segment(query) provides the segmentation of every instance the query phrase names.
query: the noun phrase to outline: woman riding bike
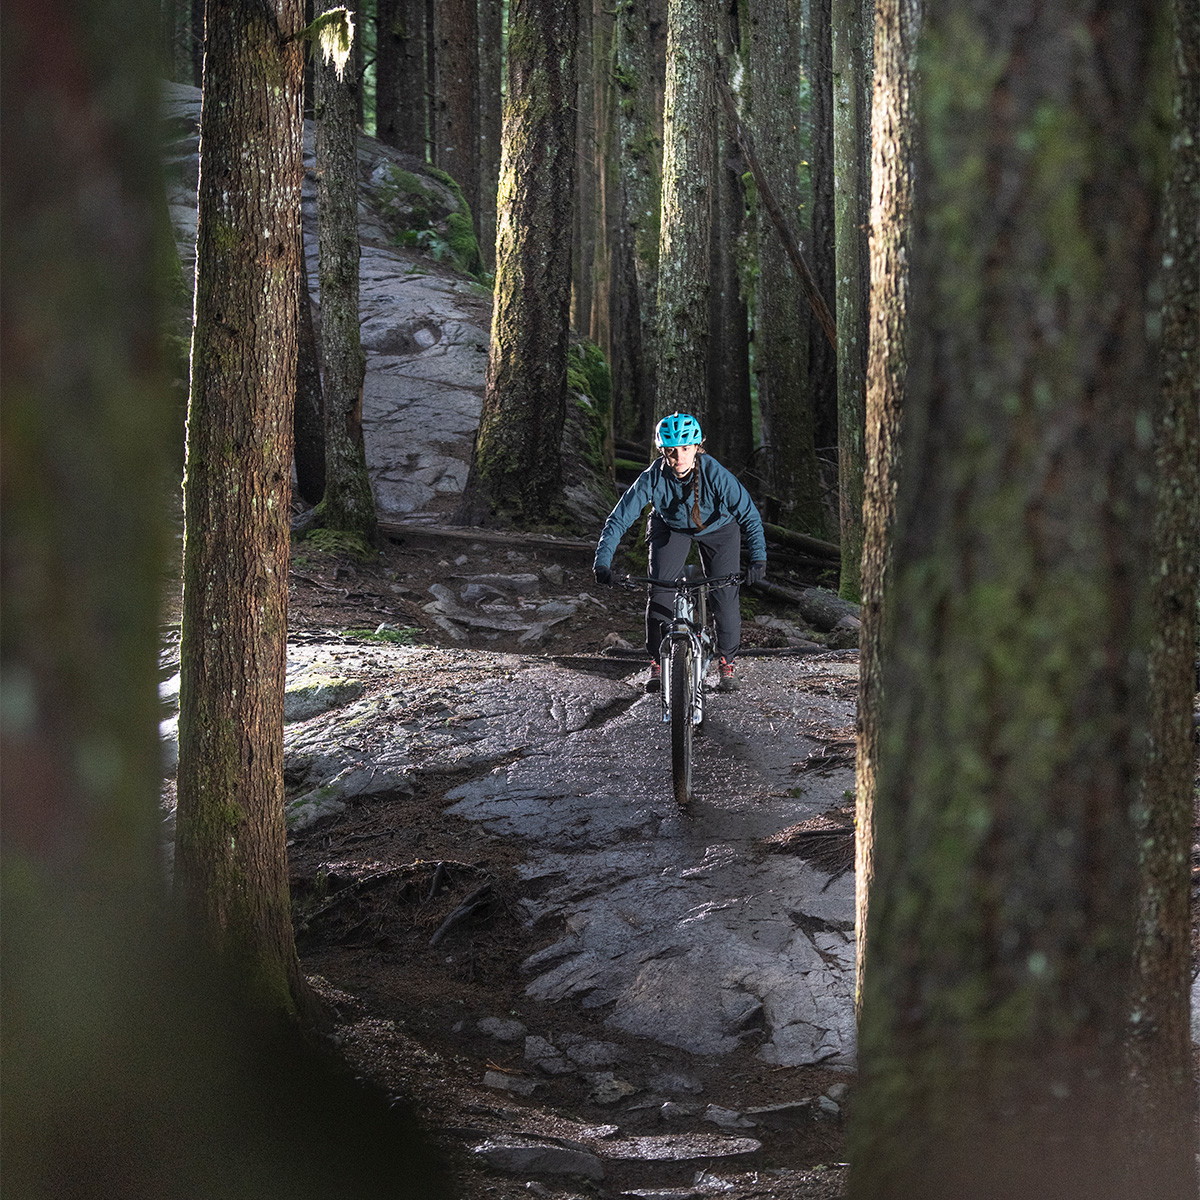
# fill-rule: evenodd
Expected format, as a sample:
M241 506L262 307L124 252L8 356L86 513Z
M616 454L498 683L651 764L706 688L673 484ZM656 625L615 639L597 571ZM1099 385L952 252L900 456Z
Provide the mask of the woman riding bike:
M701 427L694 416L676 412L660 420L655 431L655 444L661 455L625 492L603 526L594 558L594 573L598 584L612 583L611 563L618 543L648 503L652 506L647 528L650 578L672 580L681 574L692 542L696 543L705 576L735 575L740 569L741 533L745 535L750 559L745 582L759 583L766 575L766 545L761 517L750 495L735 476L704 451ZM732 665L740 644L741 619L736 587L714 588L709 599L717 630L720 691L732 691L737 687ZM646 647L652 663L645 690L654 692L662 685L658 653L665 625L672 617L672 591L656 587L650 591L646 612Z

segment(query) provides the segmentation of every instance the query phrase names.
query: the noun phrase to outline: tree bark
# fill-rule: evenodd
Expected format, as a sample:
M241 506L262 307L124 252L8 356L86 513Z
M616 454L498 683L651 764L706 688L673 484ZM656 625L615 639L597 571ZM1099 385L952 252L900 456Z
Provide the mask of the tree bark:
M433 106L433 163L458 183L474 221L479 204L479 72L477 0L440 0L434 7L435 60ZM477 240L480 231L474 226Z
M851 1196L1127 1198L1123 1057L1137 892L1136 845L1131 817L1144 759L1151 554L1147 482L1153 478L1154 362L1146 331L1147 299L1157 271L1156 235L1167 114L1158 107L1165 41L1158 9L1113 10L1102 21L1087 0L1063 0L1031 10L939 1L924 8L908 379L888 608L875 812L875 877L871 898L851 1151Z
M596 79L593 67L593 25L592 0L578 0L579 13L576 152L572 279L571 328L590 337L597 244L596 227L598 182L594 149Z
M565 417L570 288L572 199L575 146L575 60L577 25L575 7L548 0L517 0L510 10L508 75L499 199L496 284L486 388L474 451L458 519L464 524L539 524L562 516L560 450Z
M176 867L176 889L188 922L238 968L262 1005L294 1011L308 1002L292 936L283 814L282 750L292 441L290 408L295 390L302 126L301 45L294 37L304 21L301 0L276 0L268 6L243 0L209 0L202 122L196 297L187 457Z
M866 148L869 131L869 112L863 104L868 57L863 44L871 38L863 23L863 0L831 0L833 90L834 214L836 287L838 434L838 472L840 543L843 551L839 589L846 599L859 600L863 535L862 519L864 466L865 390L869 272L866 235L869 217L870 169Z
M856 770L856 1009L860 1006L864 978L869 895L873 872L875 777L879 751L879 721L882 704L883 638L895 519L899 440L906 382L915 115L912 94L921 0L876 0L872 162L870 340L866 385L865 460L859 687Z
M376 132L379 139L424 161L427 149L427 115L425 35L425 0L377 0L376 25Z
M716 9L708 0L668 0L666 95L664 101L663 177L657 308L657 416L676 411L691 413L704 425L707 415L707 387L708 309L711 225L709 196L712 180L715 135L714 76L716 45Z
M299 256L300 286L299 320L297 338L298 351L296 389L293 412L294 456L298 494L310 505L317 505L325 494L325 456L324 407L317 342L313 324L311 295L308 282L307 259L302 240Z
M1197 1100L1192 1072L1189 989L1191 966L1189 903L1193 810L1194 743L1191 717L1197 637L1197 548L1200 544L1200 266L1200 157L1196 141L1200 127L1200 11L1193 3L1174 3L1175 123L1162 225L1163 263L1162 403L1156 427L1157 489L1154 532L1153 635L1150 650L1150 732L1143 792L1136 810L1141 878L1132 1005L1127 1052L1129 1074L1128 1117L1135 1152L1128 1194L1196 1195L1196 1162L1192 1146Z
M494 271L496 258L497 200L501 148L503 59L502 52L503 0L479 0L480 37L479 42L479 197L477 214L480 254L486 271Z
M750 386L748 308L742 289L744 246L748 234L745 197L739 169L740 158L735 127L721 105L717 105L711 202L710 277L712 281L709 310L708 382L709 410L704 432L707 448L735 473L750 467L754 452L751 390ZM738 52L739 34L735 10L721 13L717 28L720 60L728 63Z
M810 232L811 264L814 283L830 313L835 307L833 100L831 56L830 0L809 0L808 74L811 86L810 146L811 210ZM837 349L821 336L821 319L815 311L809 315L810 377L809 391L813 398L815 424L814 435L819 452L835 453L838 437L837 408Z
M367 470L362 420L365 357L359 331L359 264L361 251L358 224L358 197L357 134L354 120L357 84L349 72L340 80L333 64L319 61L316 68L316 140L322 360L324 369L325 488L318 519L322 526L351 533L370 546L376 541L376 512Z

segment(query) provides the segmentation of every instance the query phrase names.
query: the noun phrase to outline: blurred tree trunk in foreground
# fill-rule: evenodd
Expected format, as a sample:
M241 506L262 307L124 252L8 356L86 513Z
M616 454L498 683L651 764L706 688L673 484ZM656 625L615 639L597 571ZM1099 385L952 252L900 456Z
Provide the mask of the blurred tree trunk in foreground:
M1138 880L1133 816L1145 754L1156 370L1145 321L1159 260L1157 237L1169 114L1163 111L1167 9L1094 7L1088 0L1062 0L1031 10L934 0L923 12L910 352L888 612L875 811L875 877L870 899L860 1033L860 1082L852 1121L852 1197L1126 1200L1130 1195L1122 1049L1128 1014Z

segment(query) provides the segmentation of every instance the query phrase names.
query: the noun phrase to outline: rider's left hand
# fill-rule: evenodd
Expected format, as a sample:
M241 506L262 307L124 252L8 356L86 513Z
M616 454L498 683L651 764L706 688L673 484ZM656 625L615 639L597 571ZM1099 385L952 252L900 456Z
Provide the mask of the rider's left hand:
M611 568L607 566L594 566L594 576L598 584L607 586L612 584L612 575Z
M752 585L760 583L764 581L766 576L766 563L763 559L749 562L746 573L746 581L747 585Z

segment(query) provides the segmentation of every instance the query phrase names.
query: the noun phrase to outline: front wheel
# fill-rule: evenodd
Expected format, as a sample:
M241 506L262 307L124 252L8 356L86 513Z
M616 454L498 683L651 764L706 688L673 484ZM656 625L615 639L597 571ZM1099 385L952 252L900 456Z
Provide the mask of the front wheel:
M689 801L691 790L693 719L693 686L692 655L690 643L682 640L672 643L668 665L670 703L673 789L676 802L682 806Z

